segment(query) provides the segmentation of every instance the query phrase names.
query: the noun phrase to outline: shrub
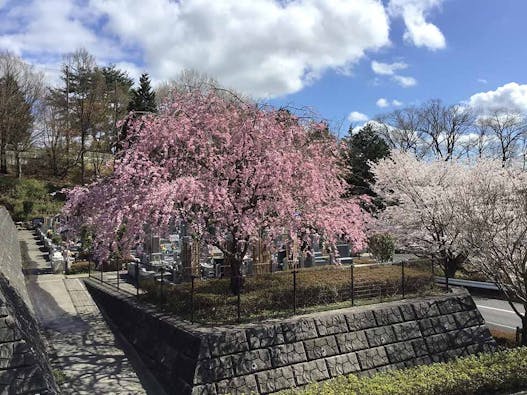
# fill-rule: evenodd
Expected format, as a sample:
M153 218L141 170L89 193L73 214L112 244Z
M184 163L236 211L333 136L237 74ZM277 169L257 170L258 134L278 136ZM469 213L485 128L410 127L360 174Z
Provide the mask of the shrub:
M55 200L50 194L50 189L52 186L36 179L14 179L7 177L0 177L0 203L6 206L15 221L23 221L28 220L34 217L55 215L60 210L62 203Z
M480 354L454 360L450 362L419 366L412 368L381 373L377 374L370 378L366 377L359 378L353 375L339 377L320 384L313 384L302 390L291 390L282 392L282 394L311 395L404 395L408 394L435 395L487 394L527 388L527 347L523 347L489 354Z
M82 261L78 261L73 263L72 263L69 269L69 273L67 274L73 274L88 273L90 266L92 271L96 268L94 262Z
M53 244L58 245L60 245L62 242L62 238L60 234L54 233L53 232L51 240Z
M390 234L386 233L381 233L372 235L368 239L368 249L377 260L381 262L386 262L392 260L395 252L395 242L393 238Z

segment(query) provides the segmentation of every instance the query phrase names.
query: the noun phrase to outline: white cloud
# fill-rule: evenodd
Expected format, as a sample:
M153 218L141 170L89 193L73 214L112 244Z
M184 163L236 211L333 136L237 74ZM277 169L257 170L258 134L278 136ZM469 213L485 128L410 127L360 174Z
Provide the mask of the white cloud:
M145 63L157 79L169 79L178 75L183 69L192 68L211 75L227 86L261 97L282 95L298 91L329 69L347 72L364 56L365 51L378 49L389 44L389 22L385 9L378 0L332 0L312 0L280 2L276 0L254 0L250 1L224 0L220 1L190 0L179 2L164 0L117 0L111 1L91 0L91 5L108 17L105 28L118 36L122 41L135 43L143 49Z
M400 85L404 87L409 87L413 86L417 84L417 80L415 78L407 76L402 76L396 73L397 71L407 69L409 65L403 62L385 63L374 61L372 61L371 64L372 71L376 74L381 75L392 76L392 79L396 81ZM376 104L380 107L385 107L389 105L389 102L383 103L386 105L379 105L379 100Z
M407 87L411 87L416 85L417 84L417 80L415 78L406 76L395 75L393 78L399 85L406 88Z
M426 18L432 9L439 7L444 0L390 0L388 7L390 15L394 17L402 17L404 21L406 28L404 35L404 40L418 47L426 47L432 50L442 49L446 47L446 40L439 28L435 25L426 21Z
M374 61L371 62L371 67L374 73L381 75L394 75L396 71L405 69L409 66L406 63L402 62L389 63L385 63Z
M384 98L380 98L376 101L376 105L381 108L384 108L389 106L390 105L388 101Z
M481 78L480 77L477 81L483 84L487 84L488 82L488 80Z
M370 118L365 114L360 112L354 111L348 115L348 120L351 122L364 122L368 120Z
M390 16L403 18L415 45L434 48L433 41L418 34L419 29L434 27L423 20L429 10L438 5L441 0L392 0L386 8L381 0L218 0L214 1L200 0L111 0L0 0L2 19L0 26L0 50L10 50L28 60L46 67L59 68L64 55L84 46L100 63L121 65L134 76L141 70L147 70L155 82L175 78L183 69L193 69L211 76L227 86L257 97L274 97L296 92L318 79L328 70L349 74L356 63L372 52L389 45ZM372 62L371 67L379 75L397 76L397 71L408 67L404 62L386 63ZM423 19L419 25L419 15Z
M116 45L104 37L95 33L89 26L93 15L87 7L81 7L69 0L54 0L42 1L34 0L29 4L25 2L11 2L16 5L7 8L5 17L10 25L0 27L0 48L9 50L19 55L34 55L38 54L40 58L45 58L45 63L49 63L49 57L60 59L62 55L76 50L81 47L85 47L95 56L103 58L109 53L118 56L123 54Z
M376 105L381 108L385 108L390 106L397 107L404 105L402 104L404 103L396 99L393 99L391 102L385 98L380 98L376 101Z
M502 109L527 113L527 84L519 84L515 82L511 82L497 88L497 89L472 95L469 100L469 104L478 111L484 112Z
M137 84L142 73L147 72L149 72L148 71L139 67L137 67L134 63L122 61L121 62L117 62L116 61L115 66L119 69L126 71L128 74L134 81ZM150 78L151 81L153 85L156 85L158 81L152 78Z

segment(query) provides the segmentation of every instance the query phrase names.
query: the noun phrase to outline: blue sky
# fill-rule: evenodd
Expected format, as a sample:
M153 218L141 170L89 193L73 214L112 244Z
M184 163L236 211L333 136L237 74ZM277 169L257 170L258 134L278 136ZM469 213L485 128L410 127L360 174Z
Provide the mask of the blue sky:
M8 50L33 63L45 73L50 83L56 83L63 56L82 46L95 55L100 64L112 63L126 70L136 79L142 71L148 71L156 82L175 78L184 69L195 69L217 78L221 83L276 105L308 106L344 132L352 119L356 125L380 113L437 98L447 103L467 102L475 106L497 105L514 107L527 113L527 53L524 40L527 35L527 2L523 0L218 0L182 0L178 2L167 0L0 0L0 50Z
M524 20L527 13L527 1L517 0L450 0L443 2L441 8L432 12L428 20L440 28L446 40L445 49L431 50L417 47L404 42L403 37L405 28L402 20L396 20L391 25L390 38L393 45L382 50L370 53L355 67L352 76L344 76L334 72L328 72L319 81L297 93L272 101L278 103L313 104L323 116L334 121L346 119L353 110L371 117L399 107L391 105L381 109L376 103L378 99L397 100L407 105L417 104L436 98L450 104L466 101L475 93L493 91L508 83L515 82L521 85L527 83L527 25ZM415 77L417 84L411 87L402 87L389 78L377 75L371 69L371 61L390 63L401 62L408 64L405 74ZM522 110L527 111L527 92L523 91L525 106Z

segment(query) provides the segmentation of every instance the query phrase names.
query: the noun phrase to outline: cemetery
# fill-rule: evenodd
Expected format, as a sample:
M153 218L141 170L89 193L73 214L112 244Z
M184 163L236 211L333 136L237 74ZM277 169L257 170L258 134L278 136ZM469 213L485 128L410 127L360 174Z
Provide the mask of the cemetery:
M213 91L173 92L170 109L132 122L128 137L130 146L116 163L112 174L88 186L71 189L63 213L66 237L76 238L87 226L96 266L86 282L91 295L143 357L165 388L173 394L214 394L273 393L351 374L366 375L496 351L496 343L470 295L462 289L434 287L434 264L440 265L446 274L454 273L468 257L465 247L455 244L459 239L455 219L470 210L449 201L435 204L441 209L415 208L415 202L458 196L434 191L416 197L403 195L407 191L419 193L426 173L414 175L419 180L401 191L388 182L397 175L400 184L409 181L407 167L391 168L397 160L416 161L396 153L378 165L379 194L388 196L382 215L398 214L378 222L372 197L348 194L339 172L337 140L327 134L327 124L301 120L287 111L260 107ZM389 231L397 232L398 238L413 237L405 246L413 246L429 260L393 259L395 244ZM373 260L363 254L375 246L387 249ZM445 181L443 169L431 166L430 175ZM483 167L470 169L477 175L490 173Z
M91 278L140 296L142 300L155 304L164 310L183 318L208 324L219 323L231 323L294 315L303 312L322 310L399 299L405 296L434 294L440 291L433 286L432 266L427 262L415 259L410 262L378 262L371 257L351 256L351 247L344 242L339 243L335 259L322 252L319 244L313 242L311 246L313 254L296 249L282 239L275 253L267 252L257 240L243 261L241 272L243 287L240 295L234 295L230 289L229 274L230 268L224 264L223 252L212 246L197 242L191 237L183 235L180 229L164 238L157 236L146 236L145 243L137 246L119 266L120 271L113 265L94 267L89 274Z
M0 395L118 394L156 395L527 395L527 88L522 37L527 1L463 2L440 0L278 0L26 1L0 0L0 183Z

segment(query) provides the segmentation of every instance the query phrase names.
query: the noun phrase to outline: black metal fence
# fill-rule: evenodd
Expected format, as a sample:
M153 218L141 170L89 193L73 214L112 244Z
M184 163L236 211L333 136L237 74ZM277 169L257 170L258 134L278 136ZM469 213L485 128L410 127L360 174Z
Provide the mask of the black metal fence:
M430 293L434 288L432 268L429 264L421 262L401 262L386 264L355 264L309 268L299 268L271 273L265 273L249 275L237 279L242 285L240 293L233 293L230 278L212 279L205 279L200 276L167 269L162 266L141 265L133 263L117 267L120 270L110 270L100 267L98 271L90 271L90 277L159 307L165 311L188 320L205 324L218 324L248 322L269 318L283 317L323 310L375 303Z

